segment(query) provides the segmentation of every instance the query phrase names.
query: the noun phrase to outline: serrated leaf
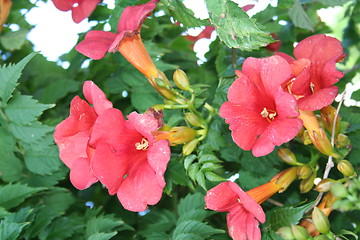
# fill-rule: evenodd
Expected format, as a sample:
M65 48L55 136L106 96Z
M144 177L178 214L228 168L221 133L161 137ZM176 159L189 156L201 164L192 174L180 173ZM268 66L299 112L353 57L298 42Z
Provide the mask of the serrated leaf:
M180 216L182 216L189 212L193 211L195 209L204 209L205 202L204 201L204 195L198 192L194 194L189 194L184 198L180 200L178 207L178 212Z
M13 240L17 240L22 230L28 223L17 223L1 221L0 226L0 239Z
M225 181L226 179L212 172L205 172L205 176L207 180L208 179L210 181L220 182L221 181Z
M209 163L213 163L222 162L213 154L204 154L202 155L201 155L199 159L199 163L204 164Z
M25 43L27 32L28 34L28 30L22 29L19 30L14 32L9 32L1 36L0 37L0 42L6 50L12 51L21 49L22 45Z
M314 31L314 27L312 22L310 20L306 13L302 7L299 0L295 0L293 5L289 10L289 15L295 26L300 28L307 29L311 31Z
M225 0L205 0L210 16L210 20L216 28L216 31L221 41L223 41L228 47L233 48L239 48L244 51L250 51L259 49L259 48L267 45L273 41L269 34L263 31L263 27L255 21L249 18L247 14L235 3L231 1Z
M194 12L186 7L181 0L173 0L171 1L163 1L169 8L173 17L185 26L190 28L193 27L198 27L202 26L209 25L207 21L208 20L203 20L196 18Z
M17 82L21 75L21 72L25 66L33 56L34 56L38 53L31 53L20 61L20 62L14 65L4 66L0 67L0 97L3 102L3 103L7 103L11 96L11 95L18 83Z
M88 238L86 239L89 240L108 240L110 239L117 234L117 232L114 232L110 233L96 233L92 235Z
M186 220L188 221L181 222L175 229L173 233L173 240L178 239L178 237L181 237L182 234L192 234L199 237L204 238L210 237L210 236L215 234L224 233L224 231L219 229L216 229L202 222L194 220ZM184 239L185 238L180 238L182 239Z
M107 233L111 232L115 227L125 224L124 223L121 219L117 219L115 218L111 215L103 215L105 216L100 216L92 218L87 222L86 226L86 230L85 234L87 238L97 233Z
M276 231L280 228L286 226L290 226L291 222L293 224L297 224L301 219L303 217L304 213L307 209L313 205L313 201L304 205L297 207L284 207L276 208L270 211L267 215L267 220L266 225L270 226L272 230Z
M44 190L44 188L35 188L22 184L9 184L4 186L0 186L0 206L6 209L9 209L17 206L30 196L40 191Z
M18 124L28 124L31 122L36 120L42 113L44 111L55 106L54 104L45 104L37 103L39 102L31 97L33 96L19 95L15 95L8 104L5 109L5 113L10 121L11 121Z
M48 133L52 131L53 131L53 127L43 125L39 122L36 121L31 123L27 125L19 125L12 123L9 124L9 128L12 133L16 138L25 143L31 143L29 144L36 142L46 135Z
M174 240L190 240L188 239L195 240L203 240L205 239L201 237L194 233L182 233L184 234L177 235Z
M191 211L189 211L179 217L177 221L177 225L184 221L191 220L196 220L201 221L205 219L207 217L213 213L209 211L207 211L204 209L194 209Z
M14 152L6 150L6 148L0 148L0 177L6 182L14 182L20 180L23 168L23 163L15 156Z
M164 210L160 210L152 211L144 216L144 217L141 222L140 226L140 231L137 232L142 236L146 236L152 233L159 232L157 233L165 232L169 230L175 225L176 219L175 214L165 209Z
M165 233L150 233L150 234L146 236L146 240L168 240L171 238Z
M200 164L198 163L193 163L195 164L191 164L188 169L188 174L190 178L194 181L196 180L196 177L198 172L200 168Z
M187 171L189 167L197 157L195 156L197 155L192 154L190 156L189 154L186 158L185 156L184 163L184 167Z
M59 153L57 148L55 145L51 145L53 146L47 147L47 146L39 150L33 149L31 148L26 151L24 156L25 164L26 168L30 171L36 174L44 175L48 175L51 174L59 169L60 165L62 164L59 158Z
M203 171L199 171L196 176L196 180L199 185L206 190L206 184L204 175Z

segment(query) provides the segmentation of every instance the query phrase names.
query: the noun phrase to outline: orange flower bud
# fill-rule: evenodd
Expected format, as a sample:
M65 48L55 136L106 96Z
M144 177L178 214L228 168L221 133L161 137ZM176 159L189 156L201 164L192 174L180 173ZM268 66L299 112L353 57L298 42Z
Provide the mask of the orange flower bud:
M8 16L9 15L12 4L11 0L0 0L0 32L2 31L3 25L6 21Z
M193 129L189 127L184 126L182 127L174 127L172 128L168 131L156 131L152 133L155 137L157 141L160 140L168 140L171 146L174 146L180 144L186 143L194 139L196 135L196 131Z
M190 155L195 149L197 145L198 141L197 139L194 139L190 141L183 145L182 152L183 155L186 156Z
M287 169L276 175L272 178L272 180L276 180L276 184L280 186L280 188L278 192L281 193L285 191L296 178L297 176L296 171L297 173L297 169L296 167L292 167L288 169Z
M281 159L286 163L290 165L297 165L298 163L296 159L296 156L287 148L280 148L278 151L278 155L280 158Z
M328 178L324 179L323 179L316 185L315 190L319 192L327 192L329 191L331 186L335 181L335 180Z
M191 125L195 127L199 127L201 124L200 119L195 114L191 112L187 112L186 114L185 112L185 120Z

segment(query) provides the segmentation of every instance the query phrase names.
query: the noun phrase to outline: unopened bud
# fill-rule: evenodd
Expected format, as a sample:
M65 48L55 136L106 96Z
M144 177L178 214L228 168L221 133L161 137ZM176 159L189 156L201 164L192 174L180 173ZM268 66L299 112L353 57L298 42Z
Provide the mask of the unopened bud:
M336 182L332 184L331 185L330 190L333 195L338 198L345 198L348 194L348 192L346 188L343 184Z
M336 110L335 108L330 105L324 107L320 110L321 114L321 117L322 121L324 124L326 129L331 133L333 128L334 120L335 122L336 120L335 133L335 137L340 131L340 118L338 115L336 119L335 121Z
M307 240L311 237L310 236L308 232L304 227L297 225L291 224L291 226L292 232L296 240Z
M195 127L199 127L201 124L199 119L198 116L195 116L197 115L191 112L187 112L186 114L185 112L185 120L191 125Z
M297 175L296 174L297 169L296 167L292 167L290 168L285 170L274 176L271 180L277 179L276 184L281 186L280 190L277 192L281 193L285 191L296 178Z
M275 232L283 238L283 239L287 240L291 240L295 239L294 235L293 235L291 227L282 227Z
M337 135L336 142L336 147L339 148L345 147L349 145L350 144L350 140L349 140L348 136L345 135L341 133Z
M168 86L163 79L159 78L155 78L155 82L157 85L157 86L165 88L168 87Z
M312 175L313 171L311 167L307 165L305 165L300 167L299 167L297 171L297 175L299 179L306 179L310 177Z
M178 69L174 72L173 77L173 79L175 83L181 90L188 91L191 89L189 80L186 74L183 70L179 69Z
M313 143L312 142L310 138L310 136L308 130L304 130L302 135L301 138L303 141L304 145L308 145Z
M328 218L324 213L323 211L316 207L315 206L312 212L312 219L315 226L317 230L321 233L325 234L329 232L330 230L330 224Z
M341 160L337 165L337 169L345 176L350 177L348 176L353 176L355 173L354 169L352 165L349 161L345 160Z
M296 157L293 153L292 151L287 148L280 148L278 151L278 155L282 161L283 160L286 163L290 165L297 165L298 162L297 161Z
M313 187L314 185L314 181L316 177L316 172L314 171L310 177L306 179L301 180L300 185L300 192L302 193L306 193L310 191Z
M315 236L314 239L315 240L331 240L325 235L317 235L319 236Z
M335 181L335 180L328 178L324 179L323 179L316 185L315 190L319 192L327 192L329 191L331 186Z
M183 145L182 152L183 155L186 156L190 155L195 149L197 145L198 141L197 139L194 139L190 141Z

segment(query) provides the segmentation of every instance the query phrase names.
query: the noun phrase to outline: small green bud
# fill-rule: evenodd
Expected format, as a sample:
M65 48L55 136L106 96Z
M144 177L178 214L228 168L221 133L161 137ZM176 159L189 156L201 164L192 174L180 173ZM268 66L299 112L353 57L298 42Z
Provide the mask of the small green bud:
M282 227L275 232L283 238L283 239L287 240L291 240L295 239L294 235L293 235L291 227Z
M308 232L304 227L297 225L291 224L291 226L292 232L296 240L307 240L311 237L310 236Z
M197 145L198 141L197 139L194 139L190 141L183 145L182 152L183 155L186 156L190 155L195 149Z
M278 155L282 161L283 160L286 163L290 165L297 165L297 163L298 163L295 155L287 148L280 148L278 151Z
M186 112L188 113L185 113L185 120L191 125L195 127L199 127L201 124L199 119L198 116L197 117L194 113L190 112Z
M330 224L328 218L324 213L323 211L316 207L315 206L312 212L312 219L315 226L317 230L321 233L326 234L330 232Z
M350 141L349 142L348 136L345 135L341 133L339 133L336 139L336 147L339 148L345 147L345 146L349 145Z
M337 165L337 169L345 176L350 177L348 176L353 176L355 173L354 169L351 163L347 160L341 160Z
M329 191L331 186L335 181L335 180L328 178L324 179L323 179L316 185L315 190L319 192L327 192Z
M336 182L332 184L331 185L330 190L333 195L338 198L345 198L348 194L348 192L346 188L343 184Z
M331 240L325 235L317 235L319 236L315 236L314 239L315 240Z
M306 165L299 167L297 173L299 179L305 179L309 178L312 174L313 172L312 168L307 165Z
M301 180L300 185L300 192L302 193L306 193L308 192L312 189L314 185L314 181L316 177L316 171L313 171L312 175L309 178Z
M186 74L183 70L179 69L178 69L174 72L173 77L173 79L175 83L181 90L188 91L191 89L189 80Z

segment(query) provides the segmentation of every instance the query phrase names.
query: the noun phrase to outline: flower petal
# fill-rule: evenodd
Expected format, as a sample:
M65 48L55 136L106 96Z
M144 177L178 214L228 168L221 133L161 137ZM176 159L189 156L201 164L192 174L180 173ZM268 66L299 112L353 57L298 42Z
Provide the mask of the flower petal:
M78 6L72 8L72 17L75 23L79 23L86 18L90 16L97 6L102 0L80 0ZM65 2L67 1L62 1Z
M156 142L150 147L149 148L147 152L147 160L150 165L156 173L157 179L159 186L164 187L165 187L164 174L166 170L168 163L170 159L171 155L170 149L168 141L164 140L159 140L161 141Z
M276 107L277 117L298 117L299 115L298 107L296 99L290 94L286 92L281 88L279 88L277 93L275 95L275 99Z
M52 1L56 8L62 11L67 11L72 9L74 4L78 2L78 0L66 0L68 1L60 0L52 0Z
M244 209L240 204L237 209L227 214L227 222L228 230L229 234L233 240L246 240L250 239L247 235L247 219L249 212Z
M232 191L230 185L236 183L228 182L223 182L208 191L204 199L206 204L206 208L209 209L216 211L223 212L227 212L234 208L234 206L240 203L237 201L238 197L236 193Z
M331 86L326 88L320 89L319 91L312 93L314 94L299 99L298 102L299 109L304 110L308 110L313 111L318 110L324 107L325 106L329 105L333 102L336 97L338 93L338 88L335 86Z
M159 127L160 126L159 121L149 114L139 114L135 112L131 112L127 117L129 120L129 125L130 123L134 129L142 135L147 138L150 143L152 144L155 140L151 132L156 131Z
M111 45L115 39L117 34L109 32L95 30L93 31L89 31L86 35L83 41L76 45L75 49L79 52L88 57L92 59L97 60L103 58Z
M79 157L81 158L76 159L73 164L70 171L70 180L74 187L81 190L85 189L89 187L94 183L98 181L98 180L93 173L90 167L89 159L87 158Z
M90 81L85 81L83 87L83 92L85 97L88 101L89 103L93 105L97 115L99 115L105 110L113 107L112 103L108 100L107 99L105 94L104 93L94 82Z

